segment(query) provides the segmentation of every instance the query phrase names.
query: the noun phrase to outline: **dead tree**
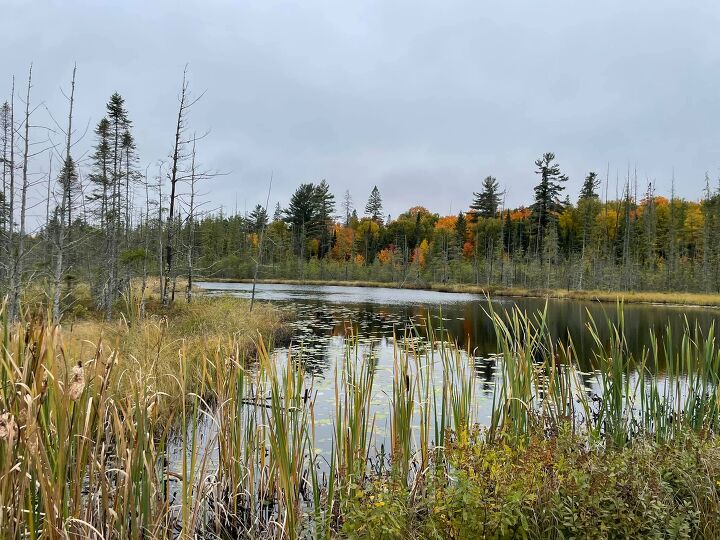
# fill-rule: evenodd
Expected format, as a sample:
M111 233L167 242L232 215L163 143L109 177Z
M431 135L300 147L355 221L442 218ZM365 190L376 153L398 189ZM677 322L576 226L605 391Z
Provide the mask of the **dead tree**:
M187 170L183 176L183 163L186 159L185 148L191 141L184 139L187 113L190 108L202 98L203 94L195 98L190 98L189 83L187 79L187 65L184 70L181 88L179 96L179 105L175 128L174 144L171 157L169 177L170 181L170 190L168 214L166 222L164 274L161 285L161 296L163 305L167 306L174 301L176 286L177 273L174 267L175 262L176 228L181 221L178 218L178 182L187 179Z
M189 304L192 300L193 270L194 245L195 241L194 232L195 193L196 181L196 137L193 135L192 144L190 174L190 194L188 218L187 220L188 226L187 267L187 280L186 299Z
M162 304L167 307L174 298L171 299L170 285L173 278L173 255L175 207L177 192L177 183L179 179L179 168L182 160L183 144L182 137L185 124L185 118L188 106L187 65L184 70L179 100L179 105L176 124L174 143L171 159L169 213L168 213L164 260L165 274L164 281L161 285Z
M9 308L9 313L11 320L18 316L20 307L21 286L24 270L27 202L27 196L29 184L28 173L29 158L30 114L30 93L32 85L32 63L29 69L25 108L24 133L24 140L21 195L20 206L20 222L18 236L17 250L13 262Z
M66 211L70 217L69 209L72 204L71 197L71 187L75 174L73 161L71 156L72 128L72 121L74 98L76 65L73 70L69 103L69 107L64 164L61 175L62 192L56 246L56 255L53 287L53 306L52 310L54 323L58 322L60 318L60 296L64 269L65 245L65 221Z
M14 244L15 216L15 133L14 110L15 82L14 76L12 79L10 109L9 114L10 135L9 154L9 194L8 209L9 223L7 239L9 254L8 260L9 268L9 292L12 298L16 288L16 253ZM10 320L14 320L17 315L14 303L10 302L8 306L8 315Z

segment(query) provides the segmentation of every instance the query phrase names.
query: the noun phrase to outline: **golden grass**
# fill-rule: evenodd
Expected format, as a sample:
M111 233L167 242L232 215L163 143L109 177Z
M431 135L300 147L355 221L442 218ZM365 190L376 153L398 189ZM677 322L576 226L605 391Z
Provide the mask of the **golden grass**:
M695 293L687 292L631 291L572 290L558 289L531 289L489 286L491 287L464 284L412 283L399 284L394 282L323 280L267 279L261 279L257 283L274 284L340 286L405 289L479 294L483 295L511 297L546 298L592 301L615 303L619 300L629 303L648 303L674 305L687 305L711 307L720 307L720 294ZM224 279L214 278L206 281L245 283L251 283L252 279Z
M287 337L286 314L269 305L256 303L251 313L248 300L225 296L213 297L197 295L189 305L183 298L167 310L151 302L148 306L148 316L131 322L124 318L110 322L94 319L87 319L64 325L64 339L74 357L65 359L71 365L94 356L98 346L101 346L101 356L106 358L113 354L120 359L109 384L116 399L131 398L148 384L152 390L169 396L163 402L169 407L176 406L184 396L179 395L178 379L184 359L191 368L188 375L191 391L198 387L202 379L203 359L215 356L226 357L237 353L249 357L255 355L259 341L271 344Z

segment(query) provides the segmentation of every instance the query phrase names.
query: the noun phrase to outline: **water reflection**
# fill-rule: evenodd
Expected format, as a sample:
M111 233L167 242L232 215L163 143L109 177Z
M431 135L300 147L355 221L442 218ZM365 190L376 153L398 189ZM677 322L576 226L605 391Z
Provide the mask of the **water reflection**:
M486 314L489 302L481 295L400 289L260 284L257 289L257 299L271 301L282 308L292 311L295 316L292 351L302 350L302 359L308 371L316 376L327 376L343 353L343 338L352 334L376 356L396 337L402 337L407 329L413 329L422 335L427 334L429 314L432 328L437 332L441 327L445 334L476 358L487 358L497 352L496 337L492 322ZM692 328L697 324L705 333L713 322L720 320L720 311L711 308L629 304L624 307L625 333L629 350L638 358L651 344L651 331L662 339L668 326L674 336L681 334L686 323ZM617 321L616 306L606 303L547 299L547 325L552 336L564 339L572 337L582 372L592 370L592 353L594 342L587 328L591 316L596 322L601 339L607 340L610 334L604 318ZM495 311L509 310L516 306L531 313L546 308L546 300L534 298L495 298L492 302ZM228 293L240 296L249 296L252 285L232 283L199 283L211 293ZM478 374L486 382L492 382L492 362L478 363Z

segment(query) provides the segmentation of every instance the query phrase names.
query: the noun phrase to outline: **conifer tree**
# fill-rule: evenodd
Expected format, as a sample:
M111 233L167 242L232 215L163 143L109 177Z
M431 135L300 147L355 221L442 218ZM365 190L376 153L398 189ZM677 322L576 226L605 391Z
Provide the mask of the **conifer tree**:
M461 252L467 235L467 221L463 212L459 212L455 225L455 231L458 244Z
M268 217L266 212L262 205L257 204L251 212L248 217L248 228L250 232L255 234L259 234L263 228L267 225L268 221Z
M499 184L496 178L492 176L487 176L483 181L481 193L475 192L473 203L469 206L472 210L476 211L479 216L487 218L494 217L497 213L500 202L500 197L502 194L499 189Z
M109 206L108 202L109 198L109 173L111 161L110 154L110 123L107 118L102 118L98 123L95 129L95 133L97 140L92 156L93 164L93 171L90 176L90 180L94 186L91 198L94 201L100 201L100 206L98 210L101 231L105 231L105 226L108 216Z
M378 223L382 223L383 213L382 198L381 200L380 192L375 184L371 193L365 208L365 214Z
M315 187L314 194L314 204L316 212L316 222L317 220L319 247L318 256L321 258L330 250L332 242L330 232L332 225L332 217L335 207L334 196L330 191L329 185L324 179Z
M579 201L598 198L598 194L596 190L600 184L600 181L597 176L597 173L593 172L589 172L585 179L579 195Z
M555 222L557 215L564 209L560 196L564 189L563 183L567 181L567 177L561 173L559 165L555 162L555 155L549 151L535 162L537 168L536 172L540 177L540 182L534 189L534 202L531 206L533 224L535 228L536 242L536 253L539 255L543 254L543 244L546 230L549 224Z

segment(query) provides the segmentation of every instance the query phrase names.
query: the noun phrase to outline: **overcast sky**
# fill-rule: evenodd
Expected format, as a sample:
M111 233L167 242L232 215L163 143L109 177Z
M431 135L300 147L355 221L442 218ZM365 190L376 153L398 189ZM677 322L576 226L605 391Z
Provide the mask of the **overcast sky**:
M212 130L199 149L204 165L230 173L212 181L207 197L217 206L247 208L264 201L270 172L275 171L271 205L278 201L284 206L297 184L326 178L339 201L347 188L361 211L374 184L380 188L387 213L394 215L417 203L444 214L466 208L484 176L495 175L506 187L510 206L531 202L535 158L551 150L570 179L566 189L574 200L586 171L610 172L611 197L615 189L615 176L636 168L641 186L650 179L667 192L674 169L678 194L695 200L701 195L706 170L716 182L720 168L720 6L717 1L618 0L610 2L546 1L327 1L150 1L92 2L3 0L0 40L0 72L7 97L12 74L24 81L29 63L34 62L34 101L42 101L60 118L67 108L60 89L67 88L74 62L78 62L76 123L83 128L100 120L108 97L116 90L125 97L143 165L167 157L172 143L174 118L183 66L188 62L192 89L206 94L192 111L190 125L198 131ZM90 134L77 146L76 154L93 144Z

